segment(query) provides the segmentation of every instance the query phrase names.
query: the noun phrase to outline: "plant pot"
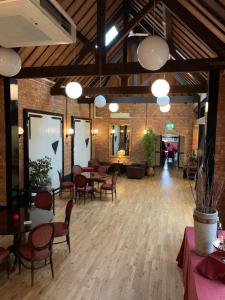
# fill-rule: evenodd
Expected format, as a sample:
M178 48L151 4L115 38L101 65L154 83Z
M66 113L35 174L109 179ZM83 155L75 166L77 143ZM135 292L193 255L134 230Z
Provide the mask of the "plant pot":
M195 253L201 256L206 256L213 252L214 250L212 243L217 237L217 229L218 211L213 209L212 213L204 213L199 211L195 209L193 215L194 221L195 243Z
M147 170L147 176L154 176L154 168L152 167L148 167Z

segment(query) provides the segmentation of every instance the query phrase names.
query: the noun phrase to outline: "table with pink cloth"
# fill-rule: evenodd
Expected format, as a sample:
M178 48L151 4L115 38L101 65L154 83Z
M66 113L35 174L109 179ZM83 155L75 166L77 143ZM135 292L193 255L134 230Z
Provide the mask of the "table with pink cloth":
M184 294L184 300L225 300L225 285L222 281L216 280L211 280L199 274L196 268L205 258L197 255L194 251L194 231L193 227L186 227L182 244L179 253L177 257L178 266L182 268L183 272Z

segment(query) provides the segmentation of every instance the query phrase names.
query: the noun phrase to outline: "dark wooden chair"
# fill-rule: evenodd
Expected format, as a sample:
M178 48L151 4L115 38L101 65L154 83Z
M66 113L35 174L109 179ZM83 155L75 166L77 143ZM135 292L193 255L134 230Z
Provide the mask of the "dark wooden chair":
M51 193L47 191L41 191L37 193L35 200L35 206L38 208L47 210L51 210L53 203L53 198Z
M9 271L10 273L9 266L9 257L10 251L7 249L0 247L0 264L1 264L5 263L6 265L6 269L8 277L9 279Z
M76 200L78 195L80 199L80 195L83 195L84 197L84 202L85 204L87 194L91 194L91 199L93 198L94 194L94 187L88 185L88 181L86 177L82 175L78 174L77 174L75 178L75 202Z
M70 197L73 198L74 194L74 183L71 181L64 181L61 172L58 171L59 178L60 184L60 190L59 194L61 199L62 198L62 194L64 190L65 192L67 189L70 193Z
M104 176L104 175L106 176L108 171L108 167L106 166L100 165L97 169L98 173ZM105 183L106 181L106 179L104 178L98 178L100 179L96 179L94 180L98 183L98 187L99 189L99 184L101 183Z
M19 263L19 273L21 273L21 264L26 268L31 269L31 286L33 286L34 280L34 270L41 267L35 267L35 262L39 262L43 260L45 263L44 265L50 264L51 268L52 278L54 278L54 274L52 256L52 246L54 235L54 226L51 222L46 224L42 224L34 228L29 234L27 243L19 246L17 250ZM23 262L26 261L30 263L30 267ZM46 261L49 260L49 262Z
M101 185L100 192L100 199L102 199L102 194L104 190L105 194L110 193L112 196L112 202L114 198L113 197L113 196L115 192L115 196L117 200L116 184L117 182L118 172L115 172L112 176L111 184L106 182Z
M54 228L54 238L56 238L66 236L66 240L58 242L54 242L53 244L58 244L67 242L68 247L70 253L70 242L69 229L71 213L73 208L73 200L68 201L68 202L66 206L65 213L65 221L63 222L53 222Z

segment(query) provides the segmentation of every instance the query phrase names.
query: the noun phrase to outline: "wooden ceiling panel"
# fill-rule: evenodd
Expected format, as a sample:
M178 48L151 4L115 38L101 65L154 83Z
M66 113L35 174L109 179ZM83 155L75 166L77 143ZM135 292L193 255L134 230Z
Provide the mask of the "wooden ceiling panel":
M203 7L195 0L191 0L190 2L185 0L177 0L187 9L202 23L217 37L224 43L225 43L224 27L223 24L220 23L219 20L214 17L207 9ZM221 32L221 28L222 30L224 32Z

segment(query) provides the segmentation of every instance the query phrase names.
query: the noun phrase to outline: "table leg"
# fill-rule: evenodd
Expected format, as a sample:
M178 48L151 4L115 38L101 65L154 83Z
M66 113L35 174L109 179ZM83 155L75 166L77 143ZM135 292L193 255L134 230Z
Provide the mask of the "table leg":
M11 267L10 272L15 272L17 264L18 264L18 255L17 250L18 246L24 243L25 243L25 238L26 240L25 233L15 233L14 235L13 244L8 247L8 248L12 254L13 254L15 258L14 257L14 262L12 268Z

